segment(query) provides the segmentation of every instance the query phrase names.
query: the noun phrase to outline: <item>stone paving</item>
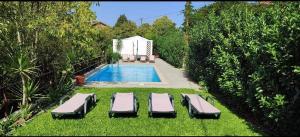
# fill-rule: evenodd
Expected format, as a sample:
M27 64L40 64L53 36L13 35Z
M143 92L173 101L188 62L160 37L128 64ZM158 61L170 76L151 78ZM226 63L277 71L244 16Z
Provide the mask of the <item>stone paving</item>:
M83 86L87 87L99 87L103 88L108 87L130 87L151 88L186 88L199 89L200 87L194 82L190 80L189 79L183 70L174 67L163 60L159 58L155 58L155 63L151 63L147 62L146 63L142 63L138 61L132 62L125 62L119 61L120 64L153 64L161 80L161 82L98 82L88 83ZM94 71L87 74L87 76L91 74L97 70L95 70ZM101 65L98 69L102 67Z

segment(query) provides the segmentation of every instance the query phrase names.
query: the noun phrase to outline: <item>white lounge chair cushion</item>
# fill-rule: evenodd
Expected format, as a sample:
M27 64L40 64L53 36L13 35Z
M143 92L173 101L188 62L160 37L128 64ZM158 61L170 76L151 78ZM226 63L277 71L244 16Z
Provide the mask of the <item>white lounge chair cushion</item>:
M130 55L129 58L131 61L135 60L135 57L132 55Z
M124 54L122 56L122 60L127 61L128 59L128 55Z
M155 93L152 93L152 98L151 96L152 102L151 102L152 107L152 111L157 112L173 112L174 110L174 109L170 100L170 98L168 94L166 93L159 94Z
M155 59L154 55L150 55L149 60L154 61Z
M84 105L84 104L87 100L89 96L94 95L92 94L88 94L76 93L73 97L68 100L58 107L56 109L52 110L52 112L59 113L72 113L79 109L80 107Z
M115 96L114 103L113 101L112 111L119 112L126 112L130 111L128 112L134 111L134 97L133 93L116 93Z
M144 61L146 60L146 57L145 56L141 56L141 59L139 60Z
M190 98L191 104L198 112L208 114L213 114L220 113L220 110L219 110L205 100L198 95L196 94L181 94L184 96L188 96L189 100Z

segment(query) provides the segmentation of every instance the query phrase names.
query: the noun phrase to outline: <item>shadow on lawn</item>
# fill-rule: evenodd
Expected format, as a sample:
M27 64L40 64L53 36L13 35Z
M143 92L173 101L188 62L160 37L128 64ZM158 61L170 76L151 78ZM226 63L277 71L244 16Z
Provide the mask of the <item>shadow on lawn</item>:
M152 114L151 117L147 116L150 118L170 118L168 119L176 118L176 115L170 114Z
M128 114L130 113L126 114L114 114L112 118L134 118L138 117L138 115L132 114ZM169 114L152 114L152 116L148 118L171 118L169 119L173 118L176 118L176 116L173 116Z
M132 114L128 114L130 113L126 114L112 114L114 115L110 118L134 118L138 117L138 115ZM107 117L109 117L108 114Z
M230 111L234 114L240 118L245 119L246 122L245 123L251 130L260 134L264 136L268 135L273 133L264 127L262 127L262 124L258 118L260 116L253 114L248 106L238 101L232 99L232 97L219 93L211 91L209 91L210 94L224 106Z

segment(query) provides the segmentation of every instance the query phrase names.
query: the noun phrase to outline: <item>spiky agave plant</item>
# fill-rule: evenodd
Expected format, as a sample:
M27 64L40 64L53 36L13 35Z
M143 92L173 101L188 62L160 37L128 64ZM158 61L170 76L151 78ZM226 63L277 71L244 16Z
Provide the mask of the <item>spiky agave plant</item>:
M35 81L31 79L27 79L29 80L25 81L25 85L23 85L23 88L25 88L25 90L23 90L23 97L19 97L22 98L22 106L20 107L24 107L21 109L28 107L28 104L32 102L34 98L35 99L36 99L44 97L43 95L37 93L39 90L39 82L35 82ZM26 98L25 99L27 102L25 104L23 103L24 97L24 92L27 92L25 93L26 97L25 95Z
M11 60L10 69L12 72L13 73L19 75L21 79L22 83L22 105L27 106L28 104L29 95L35 92L36 92L38 86L34 84L32 83L34 82L27 82L32 79L31 78L32 76L37 75L38 69L34 62L35 62L36 59L35 58L31 59L29 56L28 50L22 50L21 48L14 51L8 53Z

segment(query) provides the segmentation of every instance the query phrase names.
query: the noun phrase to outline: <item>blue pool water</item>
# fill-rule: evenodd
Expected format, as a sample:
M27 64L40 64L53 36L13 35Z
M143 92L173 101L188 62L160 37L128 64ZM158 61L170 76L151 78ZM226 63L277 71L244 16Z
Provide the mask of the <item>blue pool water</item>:
M159 77L153 65L145 65L147 64L139 65L135 65L131 64L129 65L119 65L115 64L113 65L111 64L104 67L88 77L86 81L89 82L95 81L100 82L161 82Z

